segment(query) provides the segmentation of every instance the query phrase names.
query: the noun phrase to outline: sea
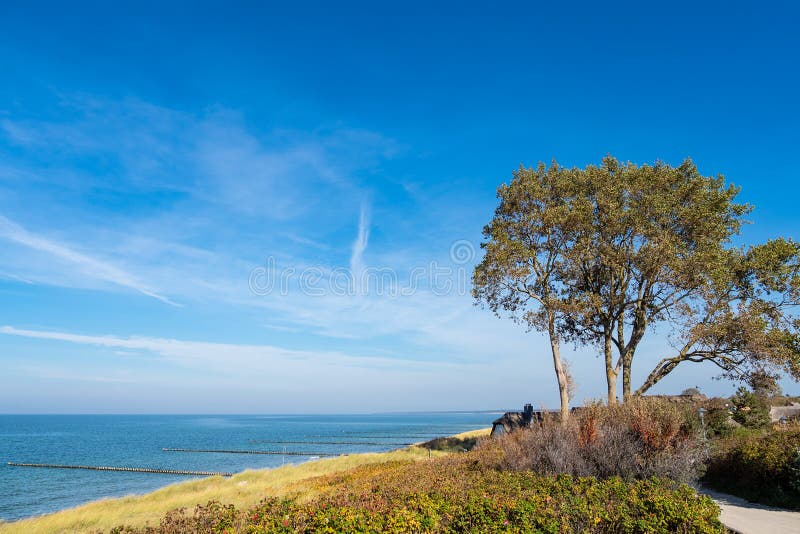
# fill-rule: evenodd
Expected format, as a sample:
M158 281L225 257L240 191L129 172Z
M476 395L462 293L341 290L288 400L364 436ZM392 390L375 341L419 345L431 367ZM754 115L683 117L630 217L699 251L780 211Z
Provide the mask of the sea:
M0 521L10 521L53 512L103 498L145 493L176 482L197 477L184 475L10 466L7 462L147 468L234 473L247 469L260 469L313 460L323 455L389 451L409 444L489 426L497 413L429 413L342 415L0 415ZM164 448L279 452L275 455L185 452L167 452Z

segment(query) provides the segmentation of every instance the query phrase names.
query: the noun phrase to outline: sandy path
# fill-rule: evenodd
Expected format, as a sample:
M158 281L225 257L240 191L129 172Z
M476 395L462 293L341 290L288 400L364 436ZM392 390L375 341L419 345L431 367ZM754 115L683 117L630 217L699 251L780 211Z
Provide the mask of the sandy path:
M742 534L800 534L800 513L751 503L741 498L717 492L703 488L701 491L715 500L721 509L721 521L725 526Z

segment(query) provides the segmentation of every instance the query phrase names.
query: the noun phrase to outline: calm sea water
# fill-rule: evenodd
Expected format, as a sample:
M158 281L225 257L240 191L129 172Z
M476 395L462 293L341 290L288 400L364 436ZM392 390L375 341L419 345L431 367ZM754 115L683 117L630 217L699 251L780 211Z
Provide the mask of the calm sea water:
M29 468L8 466L7 462L95 465L229 472L235 472L250 468L266 468L307 461L310 457L163 452L162 448L225 449L291 451L314 453L351 453L392 450L404 444L489 426L496 415L484 413L431 413L427 414L337 415L227 415L223 416L183 415L0 415L0 519L7 521L51 512L101 498L148 492L166 485L196 477L141 473ZM304 443L282 444L269 441L296 441ZM348 442L336 444L309 443L325 441Z

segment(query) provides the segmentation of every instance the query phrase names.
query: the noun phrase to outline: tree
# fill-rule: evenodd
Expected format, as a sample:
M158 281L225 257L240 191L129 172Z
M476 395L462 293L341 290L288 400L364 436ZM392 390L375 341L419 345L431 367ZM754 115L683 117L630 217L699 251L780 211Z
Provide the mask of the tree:
M561 418L567 420L569 413L570 381L560 354L560 324L567 312L566 288L562 277L564 270L563 265L578 233L575 225L579 219L572 207L579 189L574 178L574 172L560 167L555 163L548 168L541 163L536 169L520 168L514 172L512 182L500 186L497 193L499 204L492 220L483 230L485 256L475 269L473 276L473 295L477 302L487 304L498 317L505 314L533 329L547 333L560 396Z
M732 416L735 421L748 428L762 428L770 424L769 404L766 398L760 397L753 392L749 391L744 387L740 387L731 399L732 403L736 408Z
M743 379L755 373L785 372L800 377L800 323L791 313L800 301L799 247L790 240L778 239L742 250L730 244L751 207L734 202L739 190L720 177L703 177L690 159L675 167L660 162L641 166L620 162L609 156L599 166L565 170L554 162L550 168L518 169L511 183L498 189L500 202L494 218L484 231L486 256L474 274L474 297L488 304L495 313L505 312L534 329L548 332L564 410L566 396L564 373L559 354L562 339L602 347L609 405L616 402L618 378L621 372L624 399L644 393L681 363L709 361L720 367L726 376ZM677 352L664 358L634 393L631 382L635 353L646 332L662 322L671 326L677 342Z

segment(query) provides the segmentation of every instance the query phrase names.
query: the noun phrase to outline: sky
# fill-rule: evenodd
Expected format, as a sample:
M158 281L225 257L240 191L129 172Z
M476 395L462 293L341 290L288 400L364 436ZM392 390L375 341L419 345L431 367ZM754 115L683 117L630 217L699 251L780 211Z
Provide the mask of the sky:
M799 238L800 69L799 7L789 2L674 2L460 3L80 2L0 2L0 413L335 413L513 408L528 402L555 409L558 399L547 339L473 304L469 276L480 255L481 231L496 207L496 187L510 179L513 169L555 159L564 166L586 166L609 154L626 161L679 163L690 156L704 175L721 174L742 188L739 199L756 207L736 244L757 243L778 235ZM602 396L605 386L597 347L565 347L577 385L576 402ZM734 385L714 379L714 367L685 364L653 390L672 394L694 385L709 394L731 394ZM636 358L635 384L671 349L668 330L649 332ZM783 381L788 392L800 392L798 384Z

